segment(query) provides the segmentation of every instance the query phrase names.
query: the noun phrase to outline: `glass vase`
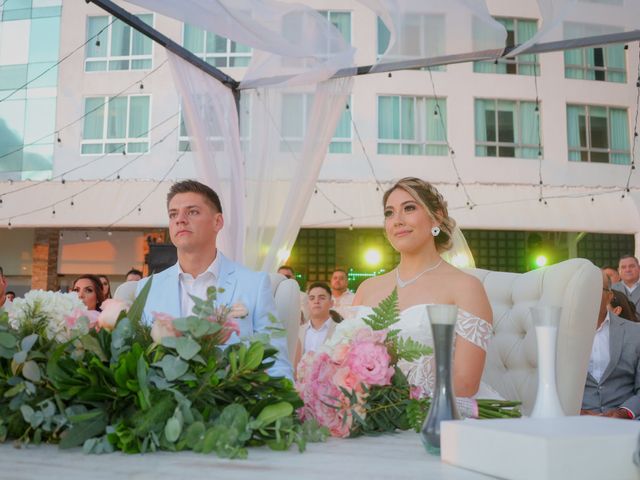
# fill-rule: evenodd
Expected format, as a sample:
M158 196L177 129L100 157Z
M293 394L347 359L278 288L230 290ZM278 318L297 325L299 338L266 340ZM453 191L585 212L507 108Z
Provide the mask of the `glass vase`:
M556 363L557 335L561 312L561 307L545 306L531 307L532 317L536 332L538 361L538 387L534 407L531 413L530 418L555 418L565 416L557 391L556 376Z
M436 368L436 381L428 414L421 431L421 436L423 444L428 453L440 455L440 427L443 420L461 419L457 408L452 383L452 377L453 345L457 315L457 305L428 305L427 308L433 337Z

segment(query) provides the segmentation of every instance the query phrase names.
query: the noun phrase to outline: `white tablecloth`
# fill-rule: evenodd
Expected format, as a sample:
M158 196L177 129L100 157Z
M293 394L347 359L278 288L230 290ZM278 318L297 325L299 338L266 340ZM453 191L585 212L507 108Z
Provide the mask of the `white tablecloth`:
M274 452L264 448L250 448L248 460L235 460L219 459L214 454L206 455L183 452L178 453L162 452L143 455L127 455L119 453L104 455L84 455L80 449L60 450L54 446L41 446L16 449L9 443L0 445L0 480L19 480L28 479L49 480L58 479L71 480L116 479L155 480L238 479L277 480L295 478L302 480L409 479L485 480L489 477L442 463L439 458L426 453L417 434L409 431L397 434L353 439L330 439L324 443L309 444L306 452L299 454L296 447L287 452Z

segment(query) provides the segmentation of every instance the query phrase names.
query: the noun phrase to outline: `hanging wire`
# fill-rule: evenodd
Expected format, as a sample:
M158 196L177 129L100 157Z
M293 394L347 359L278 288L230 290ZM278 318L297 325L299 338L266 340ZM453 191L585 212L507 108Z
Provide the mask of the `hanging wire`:
M85 113L85 114L60 128L33 141L25 144L15 149L0 155L0 160L8 156L21 151L26 147L36 144L53 135L59 135L60 132L82 120L95 111L98 110L124 94L131 88L139 83L143 80L156 72L167 63L167 59L157 67L146 74L140 79L130 84L115 95L109 97L106 101Z
M636 148L638 137L638 121L640 106L640 42L639 45L639 51L636 82L636 98L634 122L631 158L631 162L625 186L625 190L622 194L622 198L624 198L626 193L630 193L630 186L631 178L635 169L635 164Z
M109 224L106 228L109 229L113 227L125 218L132 214L136 210L140 211L142 205L159 187L162 184L177 165L180 160L187 152L182 152L176 159L162 177L140 202L137 203L133 208L113 222Z
M49 181L60 178L63 185L66 181L63 177L68 174L86 167L108 156L116 154L114 153L106 153L96 157L82 164L65 171L51 178ZM6 192L0 193L0 197L1 197L33 188L37 187L43 184L43 182L34 183L28 184ZM144 137L152 131L168 122L169 121L179 115L178 111L155 125L145 132L133 138L140 138ZM136 159L147 152L140 154ZM172 130L175 131L177 127Z
M30 215L41 211L50 209L59 203L63 203L71 200L86 192L100 184L106 182L111 177L119 173L124 169L132 164L140 158L146 155L148 152L144 152L133 158L123 165L114 170L110 173L94 182L94 183L74 193L45 206L36 208L19 214L15 214L8 217L0 218L0 220L13 219ZM150 151L156 146L161 143L174 133L180 126L176 126L164 136L150 146L149 152Z
M456 185L462 187L466 200L466 204L467 208L472 209L474 208L475 204L470 195L460 175L456 162L455 150L452 147L448 138L447 129L441 110L431 69L429 67L428 72L434 99L436 103L436 110L443 130L448 151L457 181Z
M90 42L113 24L115 20L115 18L97 33L93 36L88 39L82 44L73 50L62 58L57 62L51 66L46 69L38 75L25 83L8 94L0 99L0 104L21 90L26 89L26 87L35 81L43 76L50 71L58 66L69 58L78 51L86 46Z
M277 133L280 138L280 141L284 143L287 149L294 159L296 163L298 163L298 159L296 154L286 138L284 138L278 127L277 123L274 118L271 112L264 103L260 95L256 95L260 102L261 102L265 105L265 109L271 122ZM329 196L322 191L317 184L315 188L314 193L319 193L330 203L333 208L334 215L338 210L348 218L354 218L354 217L329 198Z
M375 182L377 187L376 188L377 191L382 191L383 189L381 183L376 175L372 162L366 150L365 146L358 129L356 124L352 115L351 109L348 102L346 108L349 114L350 120L357 138Z
M542 173L542 163L543 157L542 152L541 129L540 131L541 119L540 102L539 95L537 77L537 57L534 57L533 70L535 94L535 114L537 118L538 164L538 176L539 196L538 201L546 205L548 203L543 194L543 187L544 185Z

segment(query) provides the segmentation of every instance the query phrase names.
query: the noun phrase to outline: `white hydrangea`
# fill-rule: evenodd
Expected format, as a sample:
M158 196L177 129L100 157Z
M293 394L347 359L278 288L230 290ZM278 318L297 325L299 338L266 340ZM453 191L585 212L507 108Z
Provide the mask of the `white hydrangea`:
M356 318L349 318L344 320L336 326L333 335L325 341L325 345L331 349L339 344L347 344L351 342L355 332L363 328L369 328L361 317Z
M65 293L37 290L31 290L22 298L17 298L10 304L8 311L10 324L14 329L19 329L26 325L33 324L42 320L46 320L45 333L48 339L55 339L60 342L68 341L68 334L65 317L70 315L79 310L86 311L86 307L75 292Z

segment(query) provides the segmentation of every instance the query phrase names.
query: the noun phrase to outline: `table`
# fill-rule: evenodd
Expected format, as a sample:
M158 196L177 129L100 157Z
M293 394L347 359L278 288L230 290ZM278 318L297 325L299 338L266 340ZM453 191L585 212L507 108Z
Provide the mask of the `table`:
M376 437L362 437L355 439L330 439L324 443L309 444L307 450L300 455L295 447L286 452L274 452L266 448L249 448L249 459L243 460L218 459L215 455L205 455L188 452L160 452L141 455L127 455L120 453L101 455L86 455L80 449L60 450L55 446L33 446L16 450L10 443L0 445L0 479L5 480L37 479L42 480L96 480L107 479L154 480L241 479L278 480L293 478L308 480L357 479L402 479L485 480L491 477L441 463L439 458L426 453L417 434L411 431Z

